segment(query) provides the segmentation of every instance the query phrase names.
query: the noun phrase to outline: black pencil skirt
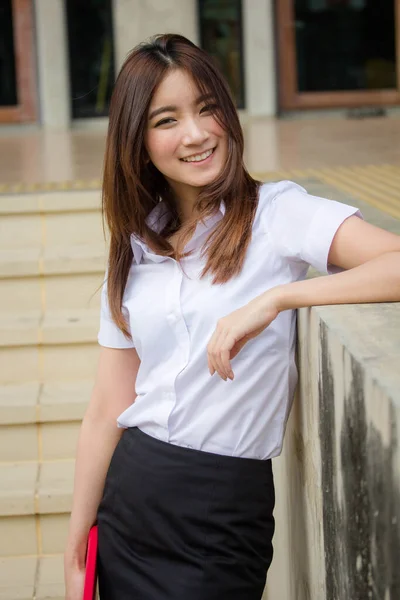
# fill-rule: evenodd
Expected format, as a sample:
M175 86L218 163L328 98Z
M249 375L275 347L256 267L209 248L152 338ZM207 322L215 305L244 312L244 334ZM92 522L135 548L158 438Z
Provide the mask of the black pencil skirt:
M114 452L106 479L103 497L98 510L99 553L98 561L99 589L101 600L260 600L265 586L266 574L272 559L272 539L274 531L274 488L271 462L213 454L177 446L156 439L135 428L125 430Z

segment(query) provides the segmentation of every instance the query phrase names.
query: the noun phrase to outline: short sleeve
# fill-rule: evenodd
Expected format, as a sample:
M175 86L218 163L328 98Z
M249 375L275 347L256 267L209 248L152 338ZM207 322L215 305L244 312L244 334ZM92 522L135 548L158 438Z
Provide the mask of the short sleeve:
M333 239L340 225L349 217L353 215L363 218L361 213L356 207L336 201L308 194L306 190L293 182L286 181L276 184L276 189L268 190L267 210L264 211L264 224L272 238L276 247L281 255L293 260L302 261L312 266L322 273L332 274L343 270L338 267L328 264L328 256Z
M98 334L98 342L101 346L120 349L131 348L135 347L134 343L130 340L126 338L124 334L121 330L115 323L112 318L110 313L107 294L107 274L102 287L101 298L100 323L100 328ZM129 316L126 313L125 316Z

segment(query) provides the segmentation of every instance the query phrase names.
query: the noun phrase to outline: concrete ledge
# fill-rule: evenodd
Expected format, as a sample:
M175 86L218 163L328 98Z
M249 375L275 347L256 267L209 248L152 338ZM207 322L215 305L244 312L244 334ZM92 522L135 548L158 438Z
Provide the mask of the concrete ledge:
M310 598L339 599L400 598L400 464L400 303L317 307L300 310L298 323L300 384L288 424L283 455L274 461L277 496L275 557L271 568L267 589L271 597L286 600L306 600Z

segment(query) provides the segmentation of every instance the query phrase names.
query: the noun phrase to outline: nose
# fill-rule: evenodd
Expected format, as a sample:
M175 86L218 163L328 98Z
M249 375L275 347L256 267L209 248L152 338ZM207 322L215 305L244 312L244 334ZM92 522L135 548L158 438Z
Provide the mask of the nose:
M182 138L182 142L185 146L196 145L200 145L206 141L209 137L209 133L203 128L201 123L198 119L191 118L186 121L185 126L184 133Z

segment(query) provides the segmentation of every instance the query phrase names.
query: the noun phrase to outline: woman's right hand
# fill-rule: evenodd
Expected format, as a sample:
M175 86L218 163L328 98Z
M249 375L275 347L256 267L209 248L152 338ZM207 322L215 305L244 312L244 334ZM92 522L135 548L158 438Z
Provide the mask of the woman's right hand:
M85 576L85 567L80 567L76 564L74 564L65 557L64 564L65 588L65 600L82 600L83 596Z

